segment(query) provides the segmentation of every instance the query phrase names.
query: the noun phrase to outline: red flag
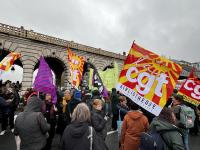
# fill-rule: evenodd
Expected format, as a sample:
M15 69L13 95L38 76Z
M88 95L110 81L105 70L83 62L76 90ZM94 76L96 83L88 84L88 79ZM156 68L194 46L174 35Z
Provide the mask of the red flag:
M8 71L9 69L13 64L15 60L21 57L20 53L12 52L8 54L0 63L0 68L1 70Z
M180 88L178 93L182 95L183 95L185 101L186 101L197 106L200 104L200 80L196 77L194 73L194 69L192 69L189 76L188 75L188 79L182 84L181 88Z

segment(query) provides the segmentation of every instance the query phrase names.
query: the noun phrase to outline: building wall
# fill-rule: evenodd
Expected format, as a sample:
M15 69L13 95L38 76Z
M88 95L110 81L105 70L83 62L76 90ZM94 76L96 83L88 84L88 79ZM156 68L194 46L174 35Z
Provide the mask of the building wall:
M56 58L61 61L64 66L64 86L70 86L68 82L69 80L69 67L67 61L67 56L66 47L69 47L74 52L78 55L83 56L95 66L99 70L103 69L114 61L118 63L120 71L122 67L125 57L125 56L102 50L79 44L78 43L70 42L64 40L50 37L50 41L47 37L45 40L41 40L42 34L35 33L32 31L27 31L22 28L18 28L2 24L0 24L0 48L6 50L13 51L21 53L20 61L22 62L23 66L23 72L22 91L32 86L32 80L33 76L34 68L42 54L45 57L49 57ZM36 35L34 34L38 34L38 36ZM60 44L58 41L60 40ZM32 35L33 37L29 36Z

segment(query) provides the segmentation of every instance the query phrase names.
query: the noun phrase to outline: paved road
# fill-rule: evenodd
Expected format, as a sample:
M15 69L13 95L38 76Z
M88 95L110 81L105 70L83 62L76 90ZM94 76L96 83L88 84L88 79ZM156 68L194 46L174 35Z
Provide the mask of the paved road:
M11 132L7 132L5 135L1 136L0 137L0 150L16 150L16 146L14 136ZM113 133L108 135L106 139L106 143L109 148L109 150L118 150L118 146L117 133L115 132ZM198 136L192 135L190 135L190 149L193 150L200 150L200 132ZM60 139L58 135L55 135L54 142L53 140L52 146L52 150L59 150L59 143ZM109 131L111 122L109 121L107 125L107 128Z

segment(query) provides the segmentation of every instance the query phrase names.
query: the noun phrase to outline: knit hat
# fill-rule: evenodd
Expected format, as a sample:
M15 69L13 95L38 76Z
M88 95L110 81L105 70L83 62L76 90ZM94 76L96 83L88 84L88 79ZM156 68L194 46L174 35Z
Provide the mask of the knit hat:
M77 90L75 90L74 94L74 98L81 101L81 98L82 94L81 96L81 91Z

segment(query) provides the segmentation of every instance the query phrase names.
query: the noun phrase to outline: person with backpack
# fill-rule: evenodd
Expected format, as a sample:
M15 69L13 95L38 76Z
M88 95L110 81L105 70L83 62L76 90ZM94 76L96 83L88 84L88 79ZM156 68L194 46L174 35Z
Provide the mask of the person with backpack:
M149 125L147 117L139 110L139 106L132 101L129 104L129 108L131 109L125 116L122 124L121 137L121 141L120 139L121 145L120 149L123 150L138 150L140 143L140 137L142 132L146 132L148 129Z
M185 105L184 104L184 99L182 95L178 94L174 95L174 96L172 109L175 114L175 115L177 119L177 126L181 129L183 136L185 148L187 150L189 150L189 129L193 127L194 126L195 114L193 109Z
M149 129L147 133L142 133L141 137L140 150L180 150L184 150L184 148L183 139L178 127L175 126L176 119L174 114L172 110L169 108L164 107L159 116L154 118L150 125Z

